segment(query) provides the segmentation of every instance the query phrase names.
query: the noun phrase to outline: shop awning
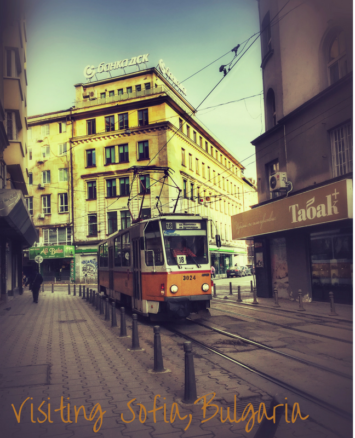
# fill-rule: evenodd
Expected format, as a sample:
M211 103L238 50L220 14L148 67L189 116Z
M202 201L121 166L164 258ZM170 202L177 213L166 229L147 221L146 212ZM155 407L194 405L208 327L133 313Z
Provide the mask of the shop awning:
M0 236L4 238L14 239L19 241L26 247L31 246L38 238L37 231L29 215L22 192L20 190L6 189L0 189Z
M353 206L352 201L352 180L346 179L292 196L284 198L239 214L232 216L232 239L245 239L253 237L283 231L337 221L352 218L353 216L352 210Z

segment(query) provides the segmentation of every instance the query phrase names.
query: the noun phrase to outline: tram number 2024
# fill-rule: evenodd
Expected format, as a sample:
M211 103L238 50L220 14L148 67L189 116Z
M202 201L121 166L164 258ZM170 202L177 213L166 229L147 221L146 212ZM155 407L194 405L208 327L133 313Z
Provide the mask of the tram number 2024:
M195 280L196 278L196 276L194 275L184 275L183 278L183 280Z

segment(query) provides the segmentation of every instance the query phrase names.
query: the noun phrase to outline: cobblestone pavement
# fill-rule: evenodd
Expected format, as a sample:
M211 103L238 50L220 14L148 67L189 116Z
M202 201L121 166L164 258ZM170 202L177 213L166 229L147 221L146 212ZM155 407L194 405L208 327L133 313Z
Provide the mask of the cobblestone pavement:
M145 351L129 351L131 338L119 338L119 328L110 326L92 305L81 298L70 295L58 288L53 295L47 287L45 292L40 293L38 304L33 303L31 294L27 291L0 306L0 422L2 429L2 436L14 438L77 437L81 438L100 437L164 438L168 436L188 438L193 437L214 437L233 438L253 437L259 426L256 419L252 429L251 411L245 411L245 422L221 421L221 409L224 420L230 407L230 419L234 419L234 401L237 401L236 413L239 419L247 403L252 403L256 411L262 402L269 404L271 396L223 368L209 361L206 353L200 355L194 346L197 392L199 397L212 393L216 394L211 406L204 409L203 399L197 405L184 405L181 401L184 388L184 363L183 340L163 329L161 334L164 357L164 366L171 372L155 374L149 372L153 367L153 331L151 325L139 324L140 345ZM275 438L300 437L322 438L334 436L310 419L303 421L298 419L294 424L281 421ZM127 317L127 328L130 335L131 318ZM152 413L155 402L161 409ZM247 431L248 423L251 431Z

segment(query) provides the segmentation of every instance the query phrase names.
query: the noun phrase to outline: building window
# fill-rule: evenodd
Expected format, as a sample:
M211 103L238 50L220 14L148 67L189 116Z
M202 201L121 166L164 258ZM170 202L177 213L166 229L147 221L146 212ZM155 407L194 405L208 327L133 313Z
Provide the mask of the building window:
M105 163L106 165L110 164L114 164L115 162L115 146L105 147Z
M138 142L138 159L140 160L149 159L149 146L148 141L144 141L142 142Z
M131 218L128 210L125 210L120 212L121 216L121 230L126 229L130 227Z
M207 176L209 183L211 180L211 170L209 166L208 165L207 172Z
M266 115L267 129L271 129L274 126L276 126L276 112L275 95L273 89L270 88L267 93L266 104L266 110L267 114Z
M141 85L136 85L136 92L140 92L141 90Z
M193 140L196 144L197 142L197 138L196 133L197 132L193 131Z
M33 197L29 197L27 198L26 199L27 210L28 209L30 215L33 216Z
M68 181L68 169L64 168L60 169L59 170L59 182L64 182Z
M182 165L185 166L186 166L186 160L185 153L185 149L181 148L182 158Z
M120 145L119 148L119 162L121 163L125 162L129 162L128 144L124 144L126 145Z
M30 173L29 174L29 185L32 185L33 183L33 176L32 172Z
M66 122L60 122L59 125L59 133L65 133L66 131Z
M190 188L191 188L190 197L191 201L194 201L194 185L192 182Z
M42 125L41 128L41 134L42 136L46 136L49 135L50 131L50 129L49 124L45 124L47 125Z
M347 60L346 53L345 36L344 32L340 32L333 40L329 50L328 62L328 66L330 85L336 82L347 74Z
M139 194L150 194L150 179L149 175L141 175L140 178L140 187Z
M336 177L352 172L352 127L350 121L330 131L331 146L332 156L332 161L333 177Z
M151 84L150 83L146 83L144 84L145 86L145 90L149 90L151 88Z
M18 75L19 73L16 64L16 60L15 56L16 56L15 50L11 49L5 49L6 51L6 76L10 77L14 77Z
M16 115L14 111L6 111L6 133L9 141L10 140L17 140L18 135L18 131L16 121Z
M87 199L89 200L96 199L96 181L91 181L87 182Z
M211 145L210 153L213 158L213 148Z
M32 140L32 127L29 127L27 131L27 136L28 140Z
M118 95L122 95L123 93L123 88L119 89L118 90Z
M96 120L94 119L90 119L92 120L87 120L87 134L89 135L96 134Z
M68 211L68 194L66 193L61 193L63 194L59 194L59 213L69 212Z
M193 170L192 163L192 154L189 154L189 170Z
M195 161L196 170L196 174L198 175L200 174L199 165L199 160L197 157Z
M106 97L106 93L104 92L102 93L100 93L100 97L101 99L105 99Z
M42 158L48 158L50 155L50 147L48 146L42 146L41 149L41 154Z
M271 49L272 48L271 43L271 31L270 18L270 14L268 11L262 22L261 38L262 54L263 59L264 57Z
M86 167L95 167L96 165L96 160L95 149L91 149L86 151Z
M183 196L186 200L187 196L187 181L185 180L183 180Z
M108 198L112 197L116 197L116 179L107 179L106 182L107 196Z
M42 183L45 184L49 184L51 182L50 179L50 170L45 170L47 171L42 171Z
M115 131L114 120L114 115L105 117L105 132Z
M114 212L108 212L107 215L108 230L108 234L111 234L117 231L117 211L112 211Z
M88 236L96 236L97 234L97 214L92 214L88 215Z
M129 177L119 178L120 188L120 196L128 196L130 191L129 188Z
M149 124L148 115L148 109L143 109L145 110L139 110L138 113L138 118L139 126L144 126Z
M43 196L42 197L42 213L45 214L51 214L51 204L50 195L45 195Z
M59 155L66 155L67 153L67 143L63 143L65 144L59 144Z
M60 227L62 228L44 229L43 230L43 244L47 246L56 245L69 245L72 243L71 240L71 227Z
M127 87L126 90L127 93L132 93L132 87Z
M182 131L183 127L183 120L179 118L179 130Z
M205 175L205 163L202 163L202 177L205 178L206 178Z
M119 129L128 129L129 126L128 121L128 113L123 113L125 114L119 114L118 119L119 117Z
M28 149L29 159L30 160L32 160L32 149Z
M209 142L205 141L205 150L208 154L208 143Z
M113 97L114 95L114 90L110 90L112 91L109 91L109 97Z
M190 128L187 124L186 129L186 134L190 139Z

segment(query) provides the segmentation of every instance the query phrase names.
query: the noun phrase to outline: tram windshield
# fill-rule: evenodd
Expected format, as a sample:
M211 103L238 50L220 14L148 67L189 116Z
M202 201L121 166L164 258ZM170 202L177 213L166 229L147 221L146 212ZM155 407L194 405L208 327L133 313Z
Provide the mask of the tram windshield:
M197 266L208 263L208 257L207 234L203 235L190 235L186 236L182 235L176 236L164 236L166 255L168 265L179 265L196 264Z

